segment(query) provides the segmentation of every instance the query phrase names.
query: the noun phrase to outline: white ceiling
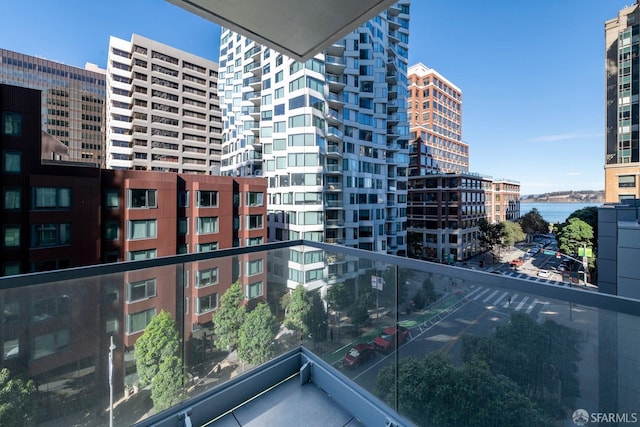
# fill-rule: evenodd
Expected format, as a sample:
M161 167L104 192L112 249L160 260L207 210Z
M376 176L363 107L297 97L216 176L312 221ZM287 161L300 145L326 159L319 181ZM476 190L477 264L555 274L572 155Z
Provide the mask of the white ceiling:
M297 60L303 61L317 54L325 47L340 39L377 14L394 4L398 0L166 0L176 5L200 16L232 30Z

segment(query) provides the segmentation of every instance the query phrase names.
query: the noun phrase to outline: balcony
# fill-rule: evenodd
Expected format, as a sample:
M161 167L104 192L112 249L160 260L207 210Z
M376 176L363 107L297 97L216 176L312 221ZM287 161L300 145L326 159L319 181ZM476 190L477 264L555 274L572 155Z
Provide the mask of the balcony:
M330 55L325 55L325 68L328 73L335 74L342 74L344 70L345 66L345 62L343 57Z
M333 126L329 126L327 132L327 138L330 139L334 141L342 141L342 139L344 135L342 131L336 127Z
M35 385L22 387L35 398L35 424L60 425L107 425L112 407L115 426L225 425L232 420L238 425L292 425L303 413L332 414L329 418L308 419L311 425L426 425L491 425L491 420L504 419L508 426L521 421L504 417L537 415L552 424L569 424L576 407L590 412L631 413L640 398L636 380L640 374L639 301L602 294L542 278L521 279L332 245L345 243L343 238L331 238L326 242L297 241L0 278L3 364L11 373L33 379ZM308 280L321 288L313 310L323 310L319 323L308 319L307 332L290 334L276 320L263 350L269 356L260 360L245 347L230 356L226 347L218 348L211 321L214 312L221 309L219 299L235 281L239 281L245 316L280 312L281 283L286 283L292 255L325 261L325 272ZM152 326L148 324L164 310L172 320L155 332L176 341L175 353L144 366L173 374L142 383L143 363L134 349ZM346 300L343 304L362 304L366 311L358 322L340 306L321 298L334 284L372 290L378 297L364 301ZM374 342L373 360L360 359L352 366L344 362L353 345ZM330 266L349 257L342 270ZM444 393L442 401L432 392L436 387ZM398 247L395 237L390 239L389 248ZM436 408L439 419L428 419ZM112 385L113 407L108 403Z
M336 106L340 107L344 104L342 95L339 94L334 92L329 92L327 98L327 100L330 106L336 107Z

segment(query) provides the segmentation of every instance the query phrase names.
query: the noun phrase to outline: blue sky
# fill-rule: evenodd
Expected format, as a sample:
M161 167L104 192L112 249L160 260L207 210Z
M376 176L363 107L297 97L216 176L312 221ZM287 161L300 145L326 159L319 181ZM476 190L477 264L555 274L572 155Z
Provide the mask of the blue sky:
M618 11L633 0L538 0L534 1L494 0L480 1L414 0L411 6L410 64L421 62L445 76L463 90L463 138L470 146L470 169L474 172L520 181L522 195L563 190L592 190L604 188L603 156L604 100L604 22L616 16ZM23 0L4 3L0 39L0 47L82 67L86 61L105 67L109 35L127 39L135 33L213 60L218 60L219 27L161 0L111 0L102 2Z

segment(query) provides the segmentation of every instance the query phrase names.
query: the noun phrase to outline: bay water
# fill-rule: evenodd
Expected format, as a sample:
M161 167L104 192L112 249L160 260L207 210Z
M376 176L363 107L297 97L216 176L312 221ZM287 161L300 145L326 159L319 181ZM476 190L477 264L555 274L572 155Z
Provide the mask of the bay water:
M521 202L520 207L520 214L523 215L536 208L545 221L552 223L564 223L569 215L578 210L585 208L585 207L598 206L602 205L604 203L525 203Z

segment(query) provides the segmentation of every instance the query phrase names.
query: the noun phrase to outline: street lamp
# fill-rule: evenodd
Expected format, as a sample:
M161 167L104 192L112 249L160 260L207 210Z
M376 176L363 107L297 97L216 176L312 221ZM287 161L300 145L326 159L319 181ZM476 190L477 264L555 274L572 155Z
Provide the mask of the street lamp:
M109 363L108 367L109 371L109 381L110 395L109 418L109 427L113 427L113 383L112 379L113 375L113 352L116 348L116 347L113 341L113 336L110 337L109 356Z

